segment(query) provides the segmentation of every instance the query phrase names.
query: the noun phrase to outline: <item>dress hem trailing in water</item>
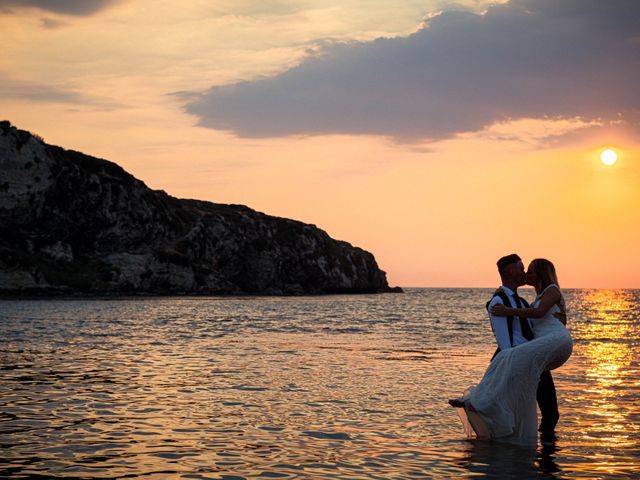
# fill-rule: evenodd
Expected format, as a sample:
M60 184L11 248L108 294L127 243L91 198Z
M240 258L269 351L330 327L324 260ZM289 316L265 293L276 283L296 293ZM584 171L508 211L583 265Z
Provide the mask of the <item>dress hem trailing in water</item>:
M514 444L524 446L532 446L537 444L537 436L535 433L523 436L511 433L512 434L499 437L493 436L490 428L479 413L470 409L468 404L464 407L456 407L456 412L462 424L467 440ZM465 398L469 396L475 387L475 385L466 389L464 395ZM536 426L537 424L537 415L536 417Z

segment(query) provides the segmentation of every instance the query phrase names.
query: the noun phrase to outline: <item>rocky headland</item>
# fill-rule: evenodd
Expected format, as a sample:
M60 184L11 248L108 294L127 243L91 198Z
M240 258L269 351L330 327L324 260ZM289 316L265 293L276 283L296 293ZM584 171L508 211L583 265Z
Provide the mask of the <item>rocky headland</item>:
M174 198L163 191L153 190L114 163L47 144L39 137L3 121L0 125L0 294L7 296L42 295L208 295L241 294L276 295L344 293L374 293L400 290L389 288L385 273L380 270L372 254L343 241L333 240L327 233L313 225L261 213L244 206Z

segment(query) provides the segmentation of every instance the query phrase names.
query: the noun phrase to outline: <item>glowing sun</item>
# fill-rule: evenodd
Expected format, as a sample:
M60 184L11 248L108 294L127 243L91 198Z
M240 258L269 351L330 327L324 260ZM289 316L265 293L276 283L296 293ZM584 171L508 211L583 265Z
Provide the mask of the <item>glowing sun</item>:
M610 149L605 149L600 155L600 159L602 163L608 166L610 166L616 163L617 159L617 154L614 150Z

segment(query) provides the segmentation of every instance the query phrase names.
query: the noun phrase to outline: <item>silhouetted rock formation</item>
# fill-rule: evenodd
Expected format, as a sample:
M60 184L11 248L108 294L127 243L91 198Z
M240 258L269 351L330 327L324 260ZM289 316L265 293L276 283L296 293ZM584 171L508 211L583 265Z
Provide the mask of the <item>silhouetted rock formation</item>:
M269 216L240 205L226 205L194 200L175 199L162 191L152 190L114 163L44 143L39 137L18 129L6 122L0 122L0 292L6 295L45 294L285 294L357 293L390 291L384 272L379 269L373 255L345 242L333 240L321 229L297 221Z

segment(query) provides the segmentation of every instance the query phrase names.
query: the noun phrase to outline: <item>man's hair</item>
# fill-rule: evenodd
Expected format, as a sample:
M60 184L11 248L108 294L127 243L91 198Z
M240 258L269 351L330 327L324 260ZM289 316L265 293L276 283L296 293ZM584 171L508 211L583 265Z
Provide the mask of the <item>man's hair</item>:
M521 261L521 259L516 253L501 257L497 262L498 271L502 275L506 267L511 264Z

